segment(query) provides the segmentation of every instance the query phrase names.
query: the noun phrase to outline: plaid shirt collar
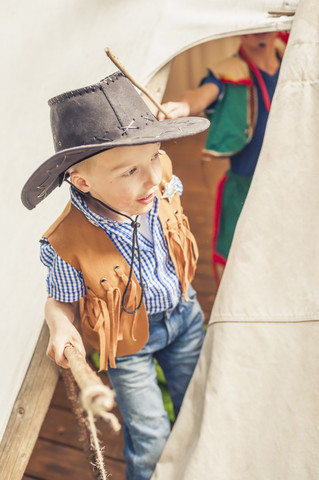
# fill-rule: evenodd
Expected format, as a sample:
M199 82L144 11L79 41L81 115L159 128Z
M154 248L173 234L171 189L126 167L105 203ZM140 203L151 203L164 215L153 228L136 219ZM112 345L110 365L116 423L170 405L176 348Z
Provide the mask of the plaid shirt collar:
M98 227L111 228L121 228L126 230L130 224L128 220L121 222L109 219L105 217L95 213L91 210L89 208L83 197L74 189L70 186L70 191L71 199L72 203L83 213L90 223ZM153 206L148 214L153 217L158 215L159 201L155 194Z

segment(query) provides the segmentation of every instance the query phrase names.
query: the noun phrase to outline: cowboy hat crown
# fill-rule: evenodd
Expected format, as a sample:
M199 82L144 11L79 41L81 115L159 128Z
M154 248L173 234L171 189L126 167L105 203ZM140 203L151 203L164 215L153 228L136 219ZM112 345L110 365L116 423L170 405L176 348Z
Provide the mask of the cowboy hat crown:
M31 176L24 186L21 194L22 202L28 209L32 209L52 192L63 180L65 171L73 165L105 150L122 146L129 146L160 142L180 138L198 133L208 128L209 122L205 118L191 117L166 120L159 122L135 89L129 79L120 72L116 72L98 83L82 88L61 94L49 100L51 124L55 150L55 154L40 166Z

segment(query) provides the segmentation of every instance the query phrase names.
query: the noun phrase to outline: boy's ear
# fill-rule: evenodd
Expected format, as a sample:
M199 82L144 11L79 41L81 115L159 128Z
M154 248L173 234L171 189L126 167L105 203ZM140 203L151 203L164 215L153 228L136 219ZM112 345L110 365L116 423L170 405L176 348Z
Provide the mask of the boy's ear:
M70 181L74 186L80 190L85 193L89 192L90 188L90 184L89 186L85 179L86 178L83 178L79 172L75 171L71 172L69 177Z

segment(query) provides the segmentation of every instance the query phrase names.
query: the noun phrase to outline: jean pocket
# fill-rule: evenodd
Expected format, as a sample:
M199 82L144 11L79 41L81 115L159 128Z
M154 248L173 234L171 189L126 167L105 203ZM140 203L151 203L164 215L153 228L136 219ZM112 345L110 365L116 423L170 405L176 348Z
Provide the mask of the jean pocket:
M196 301L196 298L197 294L195 290L194 289L191 284L190 284L187 291L188 299L187 301L184 297L182 304L183 303L184 306L191 305Z

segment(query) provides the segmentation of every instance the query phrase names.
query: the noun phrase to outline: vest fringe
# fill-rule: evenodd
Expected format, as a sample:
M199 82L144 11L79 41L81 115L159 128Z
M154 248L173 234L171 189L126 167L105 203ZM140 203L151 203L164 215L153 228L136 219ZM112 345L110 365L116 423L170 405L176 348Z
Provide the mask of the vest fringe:
M167 231L169 239L168 241L170 249L171 258L173 259L175 269L181 285L182 292L186 299L188 299L187 295L187 291L189 284L194 277L195 273L198 256L198 250L196 242L194 242L194 238L189 228L189 224L186 216L183 213L178 219L176 215L178 223L178 229L174 228L175 227L170 228L169 221L167 225Z

